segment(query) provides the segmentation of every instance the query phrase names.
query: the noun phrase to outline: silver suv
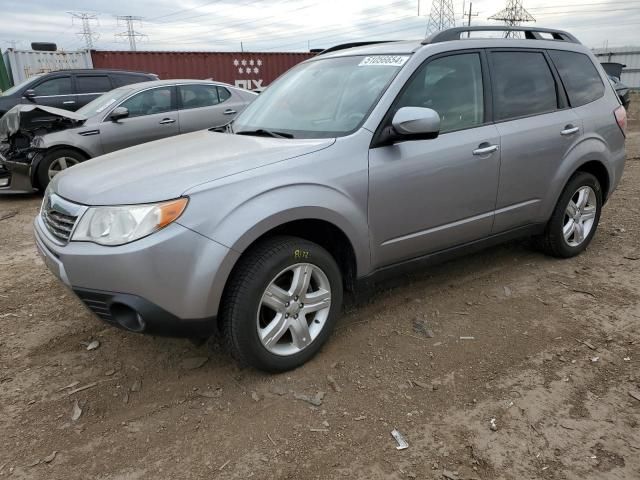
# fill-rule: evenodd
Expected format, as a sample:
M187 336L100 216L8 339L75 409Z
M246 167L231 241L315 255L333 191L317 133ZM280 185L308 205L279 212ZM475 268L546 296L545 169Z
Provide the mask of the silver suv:
M235 359L261 369L280 372L301 365L317 353L330 334L340 313L343 295L385 274L516 237L537 236L546 253L567 258L581 253L594 237L603 205L616 187L623 173L626 114L605 74L589 50L566 32L536 28L517 28L523 38L477 39L478 26L467 40L465 28L448 29L423 41L382 43L328 51L291 69L264 92L233 122L227 133L201 131L133 147L86 162L55 177L45 195L41 212L35 221L36 243L50 269L97 315L108 322L134 332L203 337L219 332Z

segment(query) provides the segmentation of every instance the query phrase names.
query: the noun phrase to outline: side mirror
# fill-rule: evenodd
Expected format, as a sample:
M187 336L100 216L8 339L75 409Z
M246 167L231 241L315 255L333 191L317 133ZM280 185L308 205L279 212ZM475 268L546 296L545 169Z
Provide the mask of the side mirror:
M392 124L393 133L397 140L417 140L434 139L439 135L441 122L439 114L434 110L428 108L414 107L401 107L393 117Z
M35 90L31 89L27 89L23 94L23 97L27 99L31 100L37 96Z
M125 107L117 107L110 113L109 117L111 121L116 122L121 119L125 118L129 116L129 112L127 108Z

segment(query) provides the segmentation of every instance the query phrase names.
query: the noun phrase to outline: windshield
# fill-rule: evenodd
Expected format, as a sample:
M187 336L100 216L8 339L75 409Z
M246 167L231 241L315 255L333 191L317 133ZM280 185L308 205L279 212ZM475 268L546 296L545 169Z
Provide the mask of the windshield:
M364 122L375 104L395 76L408 59L409 55L377 55L373 56L357 56L322 59L302 64L292 69L262 93L233 123L233 132L274 132L298 138L323 138L343 136L353 132Z
M12 95L20 90L27 85L43 75L44 74L37 74L18 84L19 85L14 85L14 86L1 93L0 94L2 96L8 96Z
M129 87L121 87L103 94L87 104L78 110L77 113L82 115L88 118L98 114L101 114L134 91L136 89Z

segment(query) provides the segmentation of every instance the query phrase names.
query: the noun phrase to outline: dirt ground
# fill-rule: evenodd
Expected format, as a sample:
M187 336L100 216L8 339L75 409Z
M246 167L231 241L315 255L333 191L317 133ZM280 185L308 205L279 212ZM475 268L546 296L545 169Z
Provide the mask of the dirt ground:
M598 232L588 251L577 258L563 261L546 257L518 241L448 263L404 279L374 295L369 303L348 309L328 344L312 362L296 371L276 376L238 368L222 351L193 346L189 341L135 335L104 326L46 270L33 245L31 223L41 200L38 196L0 197L0 476L18 479L334 479L639 479L640 471L640 122L632 120L627 168L621 185L605 208ZM390 433L396 427L410 445L399 452ZM315 405L296 397L321 393ZM99 347L88 351L87 346L97 339Z

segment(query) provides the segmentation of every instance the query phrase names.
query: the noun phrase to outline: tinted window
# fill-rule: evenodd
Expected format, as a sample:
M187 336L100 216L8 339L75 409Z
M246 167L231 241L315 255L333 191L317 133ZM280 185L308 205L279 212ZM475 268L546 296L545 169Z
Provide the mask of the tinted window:
M231 97L231 93L226 88L222 87L216 87L218 88L218 92L219 98L221 103L225 101Z
M139 93L119 105L129 110L129 117L149 115L167 112L172 110L172 87L161 87L148 90Z
M187 109L213 106L219 103L217 86L209 85L184 85L178 87L181 100L182 108Z
M41 83L36 87L34 89L37 96L69 95L73 93L72 85L70 77L57 77L45 81Z
M397 108L410 106L430 108L438 112L441 118L441 132L463 129L481 125L484 121L484 102L481 63L478 53L448 56L434 60L421 67L401 95Z
M150 79L141 75L126 74L122 74L118 73L119 74L111 74L112 79L115 87L118 87L140 82L146 81L150 80Z
M583 54L565 51L550 51L549 53L559 73L568 95L571 106L576 107L589 103L598 99L604 94L604 85L597 70L588 56Z
M103 93L111 90L112 88L111 83L108 76L76 76L77 93L83 94L84 93Z
M494 52L490 54L492 73L494 108L494 116L496 120L502 120L550 112L557 109L557 97L555 79L543 54L535 52L517 52Z

